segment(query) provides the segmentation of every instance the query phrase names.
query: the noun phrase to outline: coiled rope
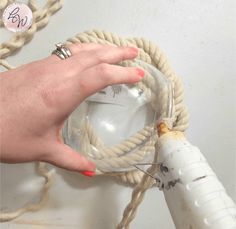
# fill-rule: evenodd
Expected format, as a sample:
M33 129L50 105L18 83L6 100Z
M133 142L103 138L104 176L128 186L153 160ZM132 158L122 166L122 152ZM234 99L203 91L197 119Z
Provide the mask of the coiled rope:
M85 134L82 140L84 152L90 152L87 156L105 170L98 170L96 174L106 174L115 176L119 178L124 182L132 184L137 184L133 192L131 201L124 212L123 219L116 229L126 228L135 216L136 211L143 198L145 191L154 184L154 180L145 174L137 170L121 173L107 173L106 166L117 168L122 167L128 167L143 160L143 157L149 154L155 154L155 144L158 140L153 127L155 125L148 126L120 144L110 148L105 147L88 122L85 122L83 129ZM185 131L188 125L188 113L183 101L183 87L180 79L171 68L167 59L161 50L154 43L142 38L134 38L124 39L112 33L95 30L88 32L80 33L72 38L68 39L67 43L91 43L110 44L124 47L127 46L136 46L139 50L139 55L137 59L154 66L158 69L171 81L174 93L174 114L172 120L172 130ZM48 0L46 5L41 9L38 10L34 0L30 0L28 3L33 12L34 20L30 29L23 33L17 33L8 41L0 45L0 64L8 69L14 68L3 58L9 57L15 51L20 48L26 43L31 40L35 32L46 25L51 15L61 8L62 4L62 0ZM42 197L39 203L21 208L14 212L10 213L0 213L0 221L6 221L14 219L26 211L30 211L38 209L42 206L48 192L51 183L51 179L44 163L38 163L38 172L45 177L45 184L42 191ZM145 95L150 99L151 103L155 104L156 94L157 90L154 86L153 78L147 70L143 81L137 84L138 87L145 91ZM135 148L141 143L147 141L143 148L139 149L132 156L124 154ZM0 10L5 8L12 0L3 0L0 4ZM91 153L91 145L98 147L100 154ZM133 61L122 61L121 66L133 66ZM158 167L154 165L148 170L151 174L155 174ZM163 105L167 100L163 95ZM155 111L155 105L152 107ZM156 155L153 160L156 161ZM1 26L3 21L0 21Z
M142 38L133 38L125 39L109 32L95 30L92 31L81 33L72 38L68 39L67 43L91 43L110 44L123 47L130 46L135 46L140 50L137 59L152 65L159 70L171 81L174 94L174 113L172 119L172 130L181 131L183 132L187 129L189 116L186 107L183 102L184 96L183 86L180 79L171 68L167 59L163 52L154 43ZM116 168L120 166L124 167L129 166L143 160L143 158L147 152L155 154L153 164L148 170L149 173L153 175L157 172L158 168L155 164L157 161L157 152L155 152L155 144L158 140L155 131L153 131L154 123L150 126L144 127L144 129L117 146L108 149L100 146L102 145L101 140L97 137L88 121L86 121L83 128L84 132L83 133L84 138L81 140L82 146L91 160L98 159L94 161L99 165L104 168L107 166ZM116 229L129 228L130 222L134 219L138 206L142 201L145 191L154 185L154 180L146 174L144 174L140 171L135 170L120 174L115 172L116 177L118 177L124 182L133 184L137 184L133 191L131 200L124 211L122 219ZM155 109L155 98L157 98L157 93L158 89L154 87L153 79L149 72L145 70L145 77L137 86L145 91L147 96L151 98L154 111ZM120 156L131 150L141 143L139 141L144 141L148 138L152 138L152 141L147 141L149 145L144 145L144 148L135 153L132 157L128 156ZM92 154L91 147L94 146L99 149L100 154L98 155ZM119 64L123 66L132 66L132 61L125 61ZM167 104L167 97L161 93L162 104ZM163 106L160 114L160 117L165 110L165 106ZM99 162L100 157L103 163ZM103 171L98 171L99 175ZM151 94L147 93L148 89Z
M112 33L96 30L80 33L72 38L68 39L67 43L95 43L115 45L123 47L130 46L134 46L139 49L139 53L137 60L142 61L151 65L158 69L171 81L174 92L174 105L173 126L173 130L185 131L188 125L188 113L184 104L183 103L183 87L180 79L171 68L163 52L153 43L143 38L138 38L124 39ZM92 128L88 121L85 120L81 137L82 151L87 153L88 158L95 161L95 163L106 171L110 168L128 167L142 161L147 154L154 154L155 149L154 147L157 137L153 128L156 124L154 123L140 131L123 142L113 147L105 148L103 144ZM137 83L137 86L145 92L146 96L150 98L154 111L156 108L156 98L160 99L157 94L157 92L161 91L155 88L154 80L148 71L145 71L145 76L142 82ZM130 172L120 173L115 173L116 177L118 177L123 181L131 184L135 184L139 183L143 174L142 172L135 170ZM167 104L167 99L165 94L161 93L163 108L159 114L160 117L165 110L165 104ZM133 154L125 154L136 148L141 142L146 142L142 148L138 148ZM123 66L133 66L133 61L124 61L120 64ZM105 173L101 170L97 170L98 174ZM94 147L100 150L97 151L91 151Z

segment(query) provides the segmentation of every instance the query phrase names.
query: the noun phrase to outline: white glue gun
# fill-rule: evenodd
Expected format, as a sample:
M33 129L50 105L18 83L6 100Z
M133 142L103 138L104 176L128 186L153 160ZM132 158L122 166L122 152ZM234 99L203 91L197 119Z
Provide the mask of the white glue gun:
M164 128L159 133L160 136L157 148L158 156L158 163L161 163L160 170L158 174L162 183L162 187L168 207L172 216L175 225L177 229L236 229L236 206L232 199L227 194L223 186L220 182L202 154L198 148L190 144L181 132L170 131Z

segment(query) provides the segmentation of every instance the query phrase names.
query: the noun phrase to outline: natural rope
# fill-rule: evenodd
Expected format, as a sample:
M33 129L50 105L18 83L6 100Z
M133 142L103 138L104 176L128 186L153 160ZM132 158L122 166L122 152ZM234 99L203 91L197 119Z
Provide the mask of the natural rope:
M47 25L51 16L61 8L63 3L63 0L47 0L47 2L43 8L42 9L38 9L37 5L35 0L28 0L28 4L31 9L33 13L33 20L32 24L30 28L24 32L19 32L14 34L8 41L1 44L0 45L0 59L6 58L18 49L25 45L25 44L31 40L36 32ZM0 10L3 11L4 8L8 5L14 1L10 0L1 0L0 6ZM0 21L0 26L4 26L1 18Z
M180 79L171 68L167 59L161 50L156 45L149 41L141 38L123 39L111 33L96 30L89 32L81 33L68 40L68 43L90 43L110 44L124 47L127 46L135 46L140 49L138 59L152 65L161 71L172 83L174 94L174 113L172 119L172 130L185 131L188 125L188 113L183 101L184 96L182 83ZM146 127L134 136L132 136L122 143L111 148L105 148L87 120L84 123L82 135L85 136L81 139L82 149L86 152L88 157L93 160L101 167L106 169L107 166L112 168L129 166L143 160L143 158L147 152L154 154L155 150L154 145L156 141L148 141L148 138L156 139L155 133L151 127L150 130ZM154 180L146 174L143 175L142 172L134 170L126 173L116 174L122 181L134 184L138 183L133 191L131 200L124 211L122 219L116 229L129 228L130 222L134 219L138 205L142 202L145 192L148 188L152 187ZM149 72L146 71L145 77L142 82L138 83L137 86L145 91L147 96L153 99L152 104L155 111L156 93L158 88L153 88L154 84ZM132 150L140 144L140 141L145 141L152 144L149 146L154 148L147 150L144 144L144 149L140 149L133 154L131 159L129 153L127 157L124 153ZM149 168L148 172L152 175L156 173L158 167L154 164ZM132 61L125 61L120 64L126 66L133 66ZM161 94L161 100L163 104L167 104L165 95ZM91 150L93 147L99 149L97 154ZM163 106L163 110L159 113L160 117L165 109ZM157 152L155 154L154 162L156 162ZM150 89L148 94L146 89ZM103 171L98 171L99 175ZM155 126L154 122L151 126Z
M129 168L133 165L142 161L148 156L153 155L155 150L154 145L156 141L156 134L153 129L154 123L149 126L147 126L129 138L117 145L112 147L106 147L96 134L88 120L84 120L80 127L82 131L79 136L82 151L87 153L87 157L95 162L98 168L97 174L106 173L107 175L110 168ZM173 128L174 130L185 131L188 125L188 113L184 104L183 103L183 90L182 83L175 73L174 73L169 64L166 57L158 47L148 40L135 38L129 39L122 38L112 33L94 30L93 31L81 33L72 38L68 39L67 43L94 43L115 45L123 47L130 46L136 46L139 50L139 54L136 60L145 62L152 65L158 69L171 81L174 92L174 107ZM163 92L158 94L159 90L155 87L153 76L147 71L145 71L145 76L143 80L136 85L144 91L146 96L151 103L154 111L159 112L158 116L163 116L166 107L164 106L167 102L166 94ZM139 183L141 181L142 173L136 170L124 173L116 173L116 176L120 178L123 181L133 184ZM120 65L127 66L134 66L134 61L123 61ZM160 100L160 96L162 104L164 104L161 111L156 107L156 100ZM71 126L74 126L73 120L69 120ZM145 68L139 61L138 63L141 67ZM139 146L143 143L142 147ZM95 147L97 150L93 150Z
M147 126L142 130L132 136L125 141L113 147L106 147L96 134L87 120L83 125L84 137L81 141L84 151L91 160L94 160L101 169L96 172L99 174L106 173L112 168L127 168L143 160L143 158L155 153L154 143L158 140L154 130L154 122L151 126ZM174 115L172 119L173 123L173 130L185 131L188 124L188 113L183 103L183 88L180 80L171 68L165 56L159 48L151 42L141 38L123 39L111 33L94 30L95 31L81 33L69 39L67 43L90 43L111 44L124 47L129 46L136 46L139 50L139 55L137 59L152 65L159 70L171 81L174 92ZM9 41L0 45L0 58L4 58L12 54L17 49L21 47L32 38L34 33L40 28L46 25L51 14L61 7L59 3L54 1L48 1L48 4L39 12L36 11L35 1L29 1L29 5L33 11L34 18L34 22L31 28L27 31L23 33L14 35ZM111 175L115 175L125 182L133 184L139 183L134 190L132 195L132 199L125 211L121 222L118 226L118 229L125 227L126 229L134 217L138 206L142 201L145 191L153 185L153 179L139 171L134 170L129 172L119 173L111 173ZM167 99L165 94L158 95L158 91L154 86L153 78L147 70L145 76L142 82L137 83L137 87L143 90L146 96L150 101L154 110L161 116L166 108L163 104L162 110L157 111L155 106L157 97L161 98L162 103L165 104ZM29 206L21 209L13 213L5 213L1 215L0 220L10 220L27 211L37 209L42 206L44 198L48 191L50 180L48 176L43 192L41 200L38 204ZM134 62L130 61L123 61L120 65L127 66L134 66ZM12 67L4 60L0 59L0 63L9 69ZM157 171L157 167L153 165L148 171L153 174ZM91 146L95 146L99 149L99 153L91 152ZM0 6L6 6L5 1ZM135 152L132 154L126 154L131 151ZM141 63L138 64L145 68ZM43 177L46 174L42 173ZM141 145L142 143L142 147L137 147Z
M131 222L135 217L137 210L138 207L141 203L144 197L146 190L152 187L154 183L154 180L149 174L153 175L157 173L158 169L158 166L154 165L150 167L147 171L148 174L144 174L142 178L140 183L137 184L132 193L132 196L130 201L123 212L123 216L121 221L120 222L117 226L116 229L120 229L124 228L128 229Z
M9 70L15 68L9 64L5 59L7 57L14 53L18 49L19 49L32 39L35 33L40 29L46 26L49 22L50 16L57 12L62 6L64 0L47 0L45 6L41 9L38 8L35 0L29 0L28 5L31 9L33 13L33 20L32 25L27 31L20 33L16 33L6 42L0 44L0 65ZM49 172L46 167L45 163L36 163L37 173L41 176L45 178L45 181L41 191L41 195L40 199L38 203L32 204L27 205L12 212L0 212L0 222L8 221L14 219L19 216L26 212L39 210L44 204L47 198L50 186L52 182L52 178ZM0 0L0 11L1 15L6 7L11 3L15 1L12 0ZM3 26L2 18L0 18L0 26Z

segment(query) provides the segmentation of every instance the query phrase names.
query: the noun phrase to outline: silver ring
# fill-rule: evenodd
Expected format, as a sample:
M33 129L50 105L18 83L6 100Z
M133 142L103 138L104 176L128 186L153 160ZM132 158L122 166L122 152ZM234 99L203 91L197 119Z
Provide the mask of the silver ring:
M58 43L54 46L56 46L56 49L51 53L57 55L60 59L65 60L65 59L70 57L72 55L70 50L65 45L61 43Z
M59 57L60 59L65 60L66 59L62 52L60 52L60 51L56 49L57 50L52 51L52 56L53 54Z

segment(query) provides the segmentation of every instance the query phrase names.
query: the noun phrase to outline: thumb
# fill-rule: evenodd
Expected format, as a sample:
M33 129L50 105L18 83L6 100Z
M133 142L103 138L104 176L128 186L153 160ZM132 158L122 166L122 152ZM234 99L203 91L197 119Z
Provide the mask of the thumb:
M54 144L52 152L45 161L49 162L49 163L61 168L63 168L67 170L80 172L84 175L88 176L92 176L95 175L95 171L96 165L91 161L90 161L85 157L72 149L68 146L62 143L56 144Z

